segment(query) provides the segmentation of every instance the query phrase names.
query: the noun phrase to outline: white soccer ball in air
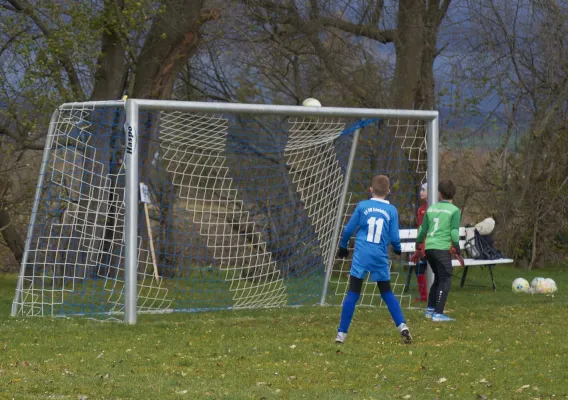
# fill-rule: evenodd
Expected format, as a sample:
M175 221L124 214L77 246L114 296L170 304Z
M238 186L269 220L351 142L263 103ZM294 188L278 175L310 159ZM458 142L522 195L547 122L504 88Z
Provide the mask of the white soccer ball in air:
M513 281L512 287L512 291L515 293L526 293L530 292L531 288L528 281L526 279L522 278L518 278Z
M318 100L314 98L306 98L302 103L303 106L312 107L320 107L322 106L319 100Z
M542 281L541 286L542 293L548 294L552 294L556 292L557 290L557 286L554 280L550 278L547 278Z
M530 285L531 291L534 293L543 293L543 286L544 278L542 277L537 277L533 279Z

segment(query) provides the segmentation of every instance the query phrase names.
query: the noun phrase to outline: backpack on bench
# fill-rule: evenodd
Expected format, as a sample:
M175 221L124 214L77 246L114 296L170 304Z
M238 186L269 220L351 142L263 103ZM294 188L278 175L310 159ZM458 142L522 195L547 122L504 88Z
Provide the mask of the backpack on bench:
M470 258L478 260L492 260L504 258L503 254L494 247L492 238L489 234L494 229L492 229L486 234L481 234L477 227L469 226L465 228L466 234L465 248ZM493 226L494 228L494 221Z

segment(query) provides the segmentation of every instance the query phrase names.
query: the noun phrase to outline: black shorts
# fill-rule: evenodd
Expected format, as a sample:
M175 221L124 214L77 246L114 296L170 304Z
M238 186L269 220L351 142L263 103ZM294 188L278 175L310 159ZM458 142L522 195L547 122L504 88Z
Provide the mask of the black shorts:
M427 260L431 267L435 275L439 275L452 276L453 272L451 254L449 250L443 250L431 249L425 251Z

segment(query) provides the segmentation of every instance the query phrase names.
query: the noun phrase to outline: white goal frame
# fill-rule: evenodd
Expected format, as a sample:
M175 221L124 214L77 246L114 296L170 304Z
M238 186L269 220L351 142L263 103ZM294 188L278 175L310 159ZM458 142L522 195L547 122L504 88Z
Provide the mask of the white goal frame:
M331 107L317 107L228 103L196 102L159 100L128 99L124 101L102 101L67 103L60 106L52 116L49 128L50 135L54 130L60 110L68 110L83 107L97 108L102 107L115 107L124 108L126 115L124 130L126 145L125 157L126 175L125 198L125 263L124 280L125 284L124 303L124 322L134 325L137 321L137 281L138 259L137 248L139 181L139 170L133 167L139 165L138 133L139 129L139 112L144 111L166 111L251 114L306 117L340 117L421 120L426 123L427 163L427 181L430 188L437 188L439 177L439 112L434 110L408 110ZM359 128L354 132L354 139L350 152L340 199L340 204L334 217L334 226L330 252L325 264L326 271L320 304L324 305L334 261L336 247L340 233L344 207L348 191L348 186L359 135ZM28 239L31 237L39 206L43 182L42 178L46 171L46 166L50 151L49 147L46 143L28 231ZM17 315L22 299L23 278L30 248L29 240L26 241L21 268L11 312L12 317ZM429 190L428 195L428 205L438 203L438 190ZM433 281L433 273L428 268L428 289Z

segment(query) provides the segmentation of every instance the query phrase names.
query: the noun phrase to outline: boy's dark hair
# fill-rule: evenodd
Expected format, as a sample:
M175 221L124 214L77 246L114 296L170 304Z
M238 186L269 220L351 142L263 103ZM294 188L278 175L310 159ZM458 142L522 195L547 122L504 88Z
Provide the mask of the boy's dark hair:
M456 187L453 181L451 180L442 180L441 182L440 180L438 187L438 191L440 192L441 196L444 200L452 200L454 197L456 193Z
M384 175L375 175L372 179L372 183L371 185L373 190L373 194L377 196L386 196L389 194L390 186L390 181L388 177Z

